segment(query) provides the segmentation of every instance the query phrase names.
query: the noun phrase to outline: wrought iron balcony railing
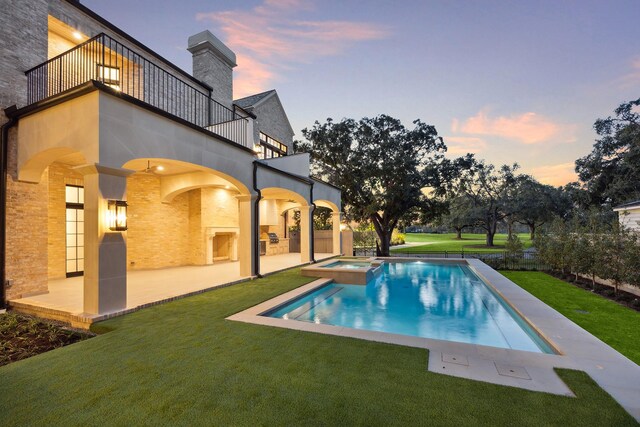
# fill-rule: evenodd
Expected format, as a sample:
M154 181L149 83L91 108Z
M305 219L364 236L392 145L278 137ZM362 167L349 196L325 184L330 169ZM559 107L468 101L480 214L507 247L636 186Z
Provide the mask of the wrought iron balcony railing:
M32 104L93 80L104 84L114 89L189 122L249 148L254 147L252 142L247 139L248 120L232 110L212 99L208 93L175 76L168 71L103 33L27 71L28 87L28 103Z

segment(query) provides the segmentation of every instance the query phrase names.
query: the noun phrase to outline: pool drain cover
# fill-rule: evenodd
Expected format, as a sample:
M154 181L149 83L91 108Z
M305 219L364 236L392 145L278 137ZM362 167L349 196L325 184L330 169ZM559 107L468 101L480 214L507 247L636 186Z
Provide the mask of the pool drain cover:
M459 364L457 365L469 366L468 360L466 356L462 356L451 354L442 353L442 362L448 363Z
M503 376L507 376L521 379L532 380L525 368L523 367L514 366L495 363L496 368L499 374Z

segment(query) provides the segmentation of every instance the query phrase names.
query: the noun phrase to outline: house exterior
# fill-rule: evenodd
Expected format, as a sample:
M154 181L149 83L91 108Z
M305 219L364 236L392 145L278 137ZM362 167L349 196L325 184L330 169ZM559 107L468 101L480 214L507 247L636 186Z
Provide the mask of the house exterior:
M635 201L630 202L614 207L613 211L618 213L619 220L620 224L624 225L625 227L636 231L640 231L640 199Z
M234 53L207 30L189 37L187 46L193 57L193 75L185 72L75 0L36 0L6 4L1 17L0 80L3 179L2 187L2 286L1 305L51 291L51 283L81 278L82 311L87 319L124 311L127 306L127 278L132 271L224 264L238 269L238 279L260 276L261 259L291 253L288 231L293 223L293 211L299 212L299 264L314 262L313 233L313 210L319 206L333 209L333 254L340 254L340 189L310 176L308 155L291 155L293 130L275 90L233 101Z

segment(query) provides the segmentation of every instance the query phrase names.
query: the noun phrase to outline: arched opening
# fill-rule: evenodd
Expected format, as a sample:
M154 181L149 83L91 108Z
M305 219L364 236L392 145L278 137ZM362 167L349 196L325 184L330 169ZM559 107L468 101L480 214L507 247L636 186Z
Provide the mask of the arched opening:
M123 165L126 169L137 171L127 178L127 196L129 215L129 228L127 232L127 265L129 271L195 266L215 266L215 276L225 277L232 281L251 274L250 237L252 228L250 222L241 222L241 209L251 207L243 201L249 196L249 190L239 181L223 173L197 165L168 159L150 158L133 159Z
M336 204L327 200L317 200L313 202L316 206L314 213L314 251L318 254L318 258L325 256L333 256L342 254L341 239L341 221L340 210Z

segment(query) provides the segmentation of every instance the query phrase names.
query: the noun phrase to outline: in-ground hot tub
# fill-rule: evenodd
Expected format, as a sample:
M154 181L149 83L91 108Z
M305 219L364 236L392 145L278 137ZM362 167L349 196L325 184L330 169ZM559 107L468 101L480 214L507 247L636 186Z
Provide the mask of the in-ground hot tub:
M342 259L340 260L330 260L325 262L304 267L300 270L303 276L314 277L330 278L340 283L346 283L364 285L368 282L382 273L382 265L385 261L376 260L354 259Z

